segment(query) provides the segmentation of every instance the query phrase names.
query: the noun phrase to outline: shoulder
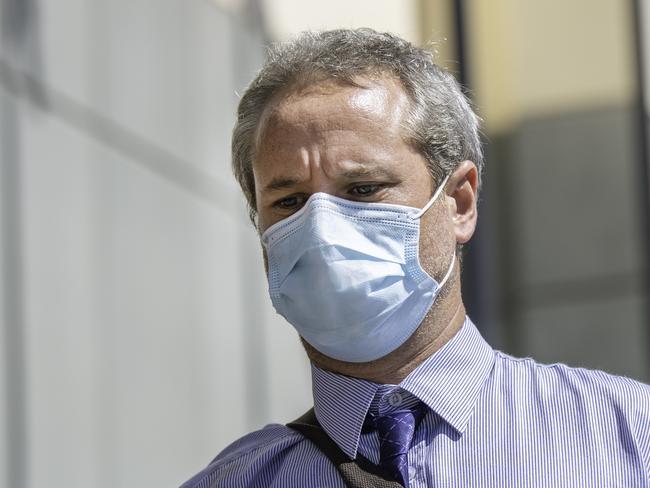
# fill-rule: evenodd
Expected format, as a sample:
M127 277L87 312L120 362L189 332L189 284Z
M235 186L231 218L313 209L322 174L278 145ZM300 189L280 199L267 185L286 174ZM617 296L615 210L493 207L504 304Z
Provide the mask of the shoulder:
M618 376L602 371L570 366L561 363L547 364L540 363L530 358L516 358L497 351L500 365L498 374L508 376L516 383L527 386L537 392L543 398L545 393L553 396L563 391L573 396L592 397L601 401L608 401L623 406L627 405L634 408L643 406L650 407L650 385L622 376Z
M604 435L611 441L616 436L622 444L637 451L641 456L649 473L650 471L650 385L622 376L618 376L601 371L569 366L565 364L541 364L529 358L518 359L497 351L497 365L494 372L496 383L501 385L500 389L517 408L527 408L540 417L552 416L560 418L560 422L574 423L595 436Z
M317 455L316 448L299 433L283 425L271 424L260 430L248 434L232 443L220 453L216 457L207 467L183 484L181 488L228 487L271 486L276 477L281 475L280 471L287 466L287 458L299 459Z

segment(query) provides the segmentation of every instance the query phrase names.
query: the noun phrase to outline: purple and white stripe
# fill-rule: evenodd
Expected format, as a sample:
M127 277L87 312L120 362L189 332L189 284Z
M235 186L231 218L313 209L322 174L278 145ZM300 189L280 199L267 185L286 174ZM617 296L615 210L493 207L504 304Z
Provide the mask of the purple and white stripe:
M451 341L414 371L399 385L380 385L312 368L316 414L323 427L345 453L352 457L358 452L375 462L379 460L379 443L376 432L362 433L363 421L369 410L377 414L420 399L431 408L418 427L408 456L410 487L650 487L650 387L629 379L563 365L541 365L530 359L517 359L493 350L484 340L468 318L461 330ZM334 467L314 445L286 426L271 425L238 440L222 452L209 466L182 487L344 487Z

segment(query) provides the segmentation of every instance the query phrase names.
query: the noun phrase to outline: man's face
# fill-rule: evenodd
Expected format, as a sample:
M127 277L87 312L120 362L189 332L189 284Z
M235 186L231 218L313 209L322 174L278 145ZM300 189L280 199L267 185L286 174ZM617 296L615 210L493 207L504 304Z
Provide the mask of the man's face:
M409 101L399 82L387 77L376 81L363 78L359 80L362 88L325 81L283 94L266 108L258 129L258 142L253 165L260 233L300 209L313 193L323 192L348 200L397 204L421 208L427 203L434 189L425 158L404 140L403 122L408 111ZM455 242L445 206L446 199L442 196L423 217L420 244L420 257L424 269L436 278L440 278L449 265Z

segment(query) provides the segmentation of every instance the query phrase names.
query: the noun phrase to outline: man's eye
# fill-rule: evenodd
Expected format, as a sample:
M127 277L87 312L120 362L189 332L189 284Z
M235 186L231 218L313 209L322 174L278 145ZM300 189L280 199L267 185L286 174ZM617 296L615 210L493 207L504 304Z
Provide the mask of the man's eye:
M373 194L379 190L381 186L378 184L365 184L361 185L358 185L352 188L351 193L357 196L362 196L360 197L368 196Z
M291 196L278 200L274 205L281 209L293 209L299 206L301 201L298 196Z

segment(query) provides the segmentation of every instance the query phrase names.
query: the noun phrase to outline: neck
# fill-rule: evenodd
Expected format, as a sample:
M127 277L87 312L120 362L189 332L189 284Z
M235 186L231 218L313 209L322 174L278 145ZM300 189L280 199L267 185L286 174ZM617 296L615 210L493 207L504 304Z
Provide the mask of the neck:
M383 384L398 384L423 362L447 343L460 329L464 322L466 313L460 294L460 280L454 280L448 295L438 297L434 305L425 317L415 333L403 344L399 348L387 355L374 361L363 363L354 363L335 360L320 353L303 340L303 344L312 362L320 368L344 375L355 377Z

